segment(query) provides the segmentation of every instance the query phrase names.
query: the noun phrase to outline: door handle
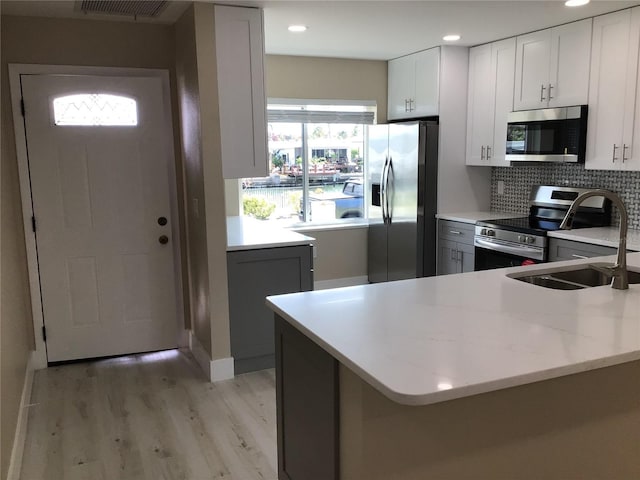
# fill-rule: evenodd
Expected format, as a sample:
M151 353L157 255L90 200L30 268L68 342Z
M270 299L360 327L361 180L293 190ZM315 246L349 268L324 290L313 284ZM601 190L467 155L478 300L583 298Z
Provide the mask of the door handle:
M387 212L386 207L387 207L386 203L387 193L387 180L388 172L387 174L389 158L390 157L386 156L384 164L381 175L381 181L380 196L383 220L383 222L386 226L387 222Z
M169 242L169 238L165 235L163 235L159 237L158 240L160 244L165 245Z
M544 85L541 85L540 99L541 103L543 101L545 101L544 93L546 88Z
M390 179L393 174L393 165L392 158L390 155L387 170L387 174L385 192L385 196L387 215L387 221L389 225L391 225L393 216L393 206L390 200L389 190L390 184Z

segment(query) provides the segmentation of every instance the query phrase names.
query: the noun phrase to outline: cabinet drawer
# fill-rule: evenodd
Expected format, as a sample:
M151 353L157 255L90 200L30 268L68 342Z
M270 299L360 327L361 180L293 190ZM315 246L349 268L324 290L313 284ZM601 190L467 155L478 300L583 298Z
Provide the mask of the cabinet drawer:
M549 241L549 261L554 261L573 260L583 258L588 258L607 255L613 255L617 252L616 248L602 246L567 240L550 238Z
M465 223L446 220L439 220L439 238L449 240L464 244L471 245L473 244L473 239L475 231L475 225Z

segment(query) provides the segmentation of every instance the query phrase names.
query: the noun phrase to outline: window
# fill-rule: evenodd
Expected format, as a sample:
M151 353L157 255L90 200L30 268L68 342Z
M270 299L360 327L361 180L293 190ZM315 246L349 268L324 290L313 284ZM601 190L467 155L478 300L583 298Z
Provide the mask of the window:
M138 125L137 105L135 100L127 97L105 94L77 94L56 98L53 102L54 119L55 125L62 126L134 126Z
M303 223L327 223L346 222L366 216L363 184L365 176L365 125L374 122L375 105L319 105L301 104L293 105L282 102L270 102L268 108L268 148L271 161L271 173L268 177L246 178L242 180L244 214L288 225Z

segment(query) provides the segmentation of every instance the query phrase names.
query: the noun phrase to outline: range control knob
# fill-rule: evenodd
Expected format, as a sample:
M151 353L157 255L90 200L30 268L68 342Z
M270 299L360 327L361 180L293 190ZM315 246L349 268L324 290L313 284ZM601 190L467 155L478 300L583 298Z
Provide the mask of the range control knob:
M487 233L487 229L486 228L482 228L480 232L480 235L485 235L486 237Z
M489 236L495 236L495 231L490 229L488 229L486 233L488 237Z
M518 235L517 240L519 241L517 242L525 243L527 241L527 237L522 235Z
M536 241L535 237L527 237L526 239L527 243L532 244L536 242Z

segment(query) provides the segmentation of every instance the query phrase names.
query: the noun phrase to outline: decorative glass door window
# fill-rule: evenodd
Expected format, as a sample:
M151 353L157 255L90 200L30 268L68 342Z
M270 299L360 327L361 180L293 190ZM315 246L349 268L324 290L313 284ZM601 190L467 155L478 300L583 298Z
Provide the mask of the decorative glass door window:
M106 94L97 94L82 94L70 95L54 99L53 103L54 119L55 125L62 126L134 126L138 125L137 102L133 99L128 97Z

